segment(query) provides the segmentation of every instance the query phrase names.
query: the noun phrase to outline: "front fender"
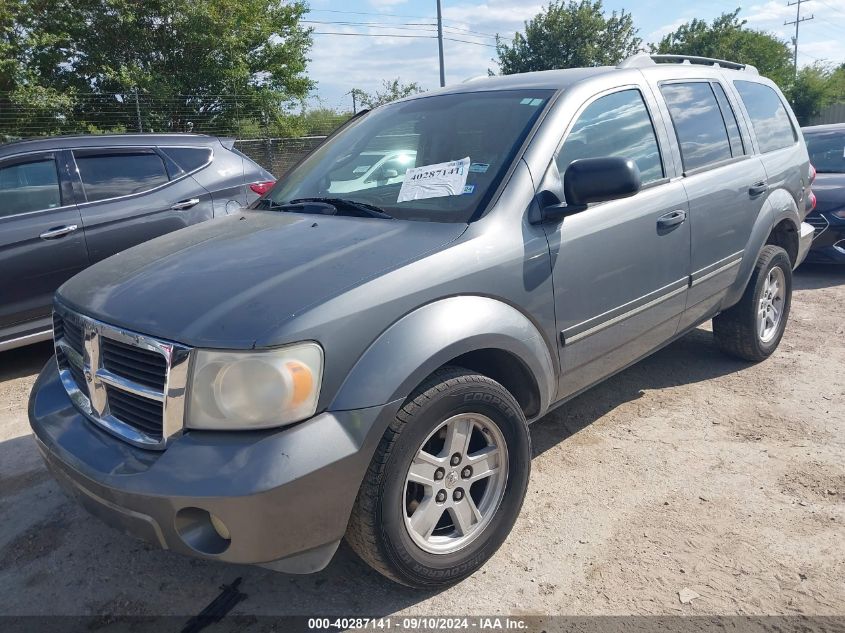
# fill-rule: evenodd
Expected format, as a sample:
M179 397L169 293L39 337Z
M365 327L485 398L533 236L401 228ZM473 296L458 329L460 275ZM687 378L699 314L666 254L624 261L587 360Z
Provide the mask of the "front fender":
M508 352L517 357L533 375L539 391L541 411L546 411L554 392L555 372L548 346L535 325L522 313L513 307L495 299L479 296L458 296L439 300L421 307L398 320L378 337L359 359L341 386L329 409L336 411L365 408L405 398L428 376L441 366L462 354L483 349L496 349Z
M736 280L729 289L722 304L723 309L730 307L740 300L750 279L761 251L766 244L773 228L783 220L789 220L794 224L796 231L800 228L802 220L795 200L789 192L783 189L775 189L769 196L763 205L753 227L745 249Z

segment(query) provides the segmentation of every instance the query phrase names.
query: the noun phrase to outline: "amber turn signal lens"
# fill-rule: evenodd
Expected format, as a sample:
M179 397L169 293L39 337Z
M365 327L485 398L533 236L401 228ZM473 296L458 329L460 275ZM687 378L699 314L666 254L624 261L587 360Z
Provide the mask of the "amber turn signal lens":
M313 377L310 368L298 361L290 361L286 363L286 367L290 373L293 384L293 391L291 399L291 404L295 406L301 404L311 395L313 387Z

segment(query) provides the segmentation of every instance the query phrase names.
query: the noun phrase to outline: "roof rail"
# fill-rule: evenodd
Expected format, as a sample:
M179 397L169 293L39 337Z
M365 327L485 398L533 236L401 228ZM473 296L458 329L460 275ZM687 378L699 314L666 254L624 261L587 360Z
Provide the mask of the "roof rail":
M753 65L706 57L687 55L661 54L652 54L640 53L627 58L620 63L616 68L627 68L646 67L662 63L698 64L703 65L710 65L715 67L746 71L754 74L758 74L757 69Z

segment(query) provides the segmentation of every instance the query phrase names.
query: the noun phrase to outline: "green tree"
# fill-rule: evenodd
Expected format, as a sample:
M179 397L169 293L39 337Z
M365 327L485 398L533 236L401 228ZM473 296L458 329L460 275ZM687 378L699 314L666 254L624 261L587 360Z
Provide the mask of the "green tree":
M308 6L301 0L282 2L273 0L3 0L0 17L0 51L5 62L0 68L0 92L37 97L39 92L72 99L73 106L58 113L78 128L101 129L136 128L135 101L141 109L144 129L183 131L235 131L239 128L264 130L307 94L313 85L306 75L306 56L311 44L310 30L299 23ZM31 98L23 104L32 109L36 102Z
M823 62L817 62L810 66L806 66L800 69L788 93L790 101L796 116L802 125L808 124L825 107L831 104L845 101L845 65L835 69L830 65Z
M618 14L615 10L607 18L601 0L553 0L531 20L525 22L525 33L517 32L510 45L497 35L496 48L500 70L504 74L509 74L563 68L609 65L614 65L638 51L642 43L633 24L631 14L623 10Z
M738 18L740 8L732 12L727 12L714 19L710 24L703 20L695 19L682 25L661 39L660 43L651 45L652 52L664 54L681 54L710 57L755 65L761 73L774 81L786 92L793 80L792 51L786 43L774 36L761 31L745 28L746 21Z
M67 113L71 110L73 95L52 82L57 69L66 58L66 51L69 45L67 3L62 0L1 0L0 5L0 134L7 137L24 136L32 130L59 132L68 126ZM44 23L50 23L49 31L42 28Z
M398 77L392 80L383 80L382 85L382 89L372 93L368 93L361 89L355 88L351 91L354 95L356 103L361 107L371 109L390 102L425 91L418 82L411 82L404 85Z

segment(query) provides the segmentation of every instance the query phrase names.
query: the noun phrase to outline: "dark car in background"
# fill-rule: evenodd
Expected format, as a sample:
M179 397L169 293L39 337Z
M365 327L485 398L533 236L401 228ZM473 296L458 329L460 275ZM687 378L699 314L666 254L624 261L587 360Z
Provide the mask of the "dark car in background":
M805 220L815 227L813 245L805 261L819 263L834 263L845 264L845 123L840 124L822 125L802 128L812 165L816 168L816 179L813 185L813 192L816 197L816 208Z
M194 224L240 210L258 198L274 182L271 174L233 148L234 141L201 135L153 134L57 137L20 141L0 146L0 351L50 338L52 329L51 310L53 292L65 281L89 265L152 238Z

